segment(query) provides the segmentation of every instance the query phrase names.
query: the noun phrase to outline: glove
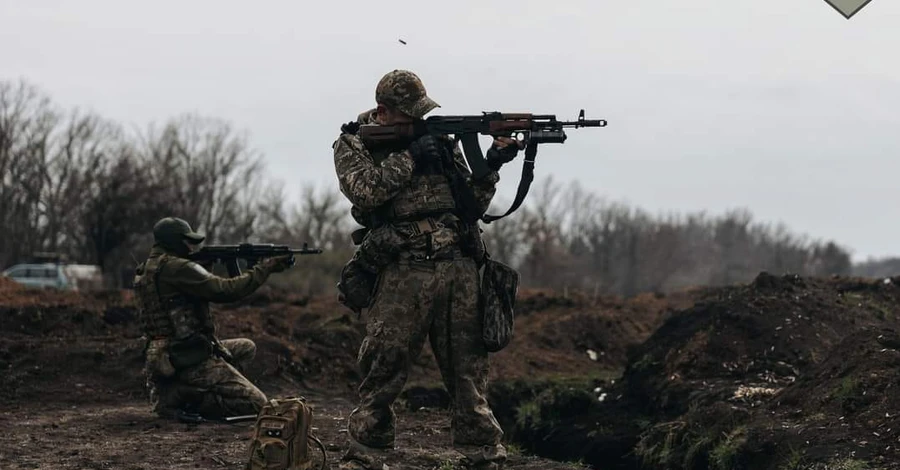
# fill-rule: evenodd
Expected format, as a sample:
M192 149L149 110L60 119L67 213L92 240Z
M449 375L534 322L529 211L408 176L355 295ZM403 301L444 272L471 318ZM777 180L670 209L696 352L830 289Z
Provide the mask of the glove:
M435 135L427 134L412 142L409 147L409 151L415 162L417 168L425 168L435 163L443 160L444 154L444 144Z
M231 363L233 359L232 355L224 345L222 345L218 339L213 339L213 345L214 355L215 355L223 359L227 362Z
M500 148L497 145L497 141L492 145L488 150L485 157L488 167L494 171L498 171L505 164L513 160L517 156L519 149L518 142L509 143L506 147Z
M293 255L284 255L282 256L264 259L261 263L268 272L273 273L282 272L294 265L294 259Z

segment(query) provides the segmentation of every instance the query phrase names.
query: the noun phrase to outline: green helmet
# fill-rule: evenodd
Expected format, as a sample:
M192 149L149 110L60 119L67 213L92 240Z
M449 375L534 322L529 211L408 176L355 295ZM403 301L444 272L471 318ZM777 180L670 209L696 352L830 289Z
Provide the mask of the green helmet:
M153 228L153 233L155 242L166 248L177 251L181 251L184 246L182 241L186 240L192 243L197 244L201 243L206 237L193 231L189 223L183 219L172 217L167 217L158 221Z

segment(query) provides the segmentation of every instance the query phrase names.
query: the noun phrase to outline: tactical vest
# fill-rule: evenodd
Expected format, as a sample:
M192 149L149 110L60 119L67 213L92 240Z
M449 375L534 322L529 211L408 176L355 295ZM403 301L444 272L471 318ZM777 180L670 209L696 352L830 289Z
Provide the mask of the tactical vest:
M159 277L166 262L170 261L170 256L163 255L158 257L149 259L137 269L134 284L136 298L142 329L148 339L167 338L177 340L182 340L191 336L199 330L202 325L193 304L183 295L175 294L163 299L160 289Z
M405 187L387 204L384 214L387 218L393 221L414 220L446 212L454 211L456 207L451 188L445 175L416 175L409 186Z

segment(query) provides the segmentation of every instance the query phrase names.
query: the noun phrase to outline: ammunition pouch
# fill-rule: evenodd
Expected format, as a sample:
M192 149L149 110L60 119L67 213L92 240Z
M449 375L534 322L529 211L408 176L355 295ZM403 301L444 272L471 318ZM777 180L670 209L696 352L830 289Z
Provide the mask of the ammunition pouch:
M183 340L170 342L168 349L169 360L176 371L183 370L200 364L213 356L213 345L210 339L206 335L200 334L194 334Z
M164 339L156 339L148 342L145 352L146 358L145 362L148 374L153 377L169 378L175 375L175 369L170 360L168 350L168 340Z
M475 260L479 268L483 264L486 258L486 249L481 235L482 230L477 223L468 224L460 222L458 226L458 232L460 236L460 240L459 244L460 248L465 255Z
M514 331L514 308L519 280L519 275L513 268L488 258L484 261L479 298L479 312L482 318L482 333L484 345L488 352L497 352L506 347L512 338Z
M365 268L359 258L359 252L342 269L339 281L337 285L338 295L338 301L351 310L358 313L363 309L369 307L373 299L378 275Z
M351 239L354 245L360 245L363 241L365 237L371 230L369 227L364 227L359 229L355 230L351 233Z

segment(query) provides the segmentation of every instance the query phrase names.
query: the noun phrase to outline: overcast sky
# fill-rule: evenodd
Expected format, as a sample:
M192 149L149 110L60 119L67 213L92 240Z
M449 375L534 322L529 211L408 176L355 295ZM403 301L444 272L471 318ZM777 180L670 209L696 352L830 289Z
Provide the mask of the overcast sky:
M874 0L849 21L821 0L761 0L738 2L717 0L545 1L244 1L0 0L0 80L23 78L45 90L62 106L88 108L117 121L142 127L188 111L223 118L249 133L254 146L265 154L268 170L295 192L302 183L336 186L330 147L342 124L373 105L375 84L384 73L399 67L417 72L442 108L432 113L475 114L488 110L545 113L572 120L583 107L588 117L608 119L608 128L572 130L566 144L541 147L537 169L538 178L550 175L563 182L577 180L600 195L654 212L722 211L747 207L759 221L783 222L795 232L842 243L858 258L900 254L900 219L895 205L900 198L900 1ZM512 198L520 169L519 159L502 172L500 196Z

